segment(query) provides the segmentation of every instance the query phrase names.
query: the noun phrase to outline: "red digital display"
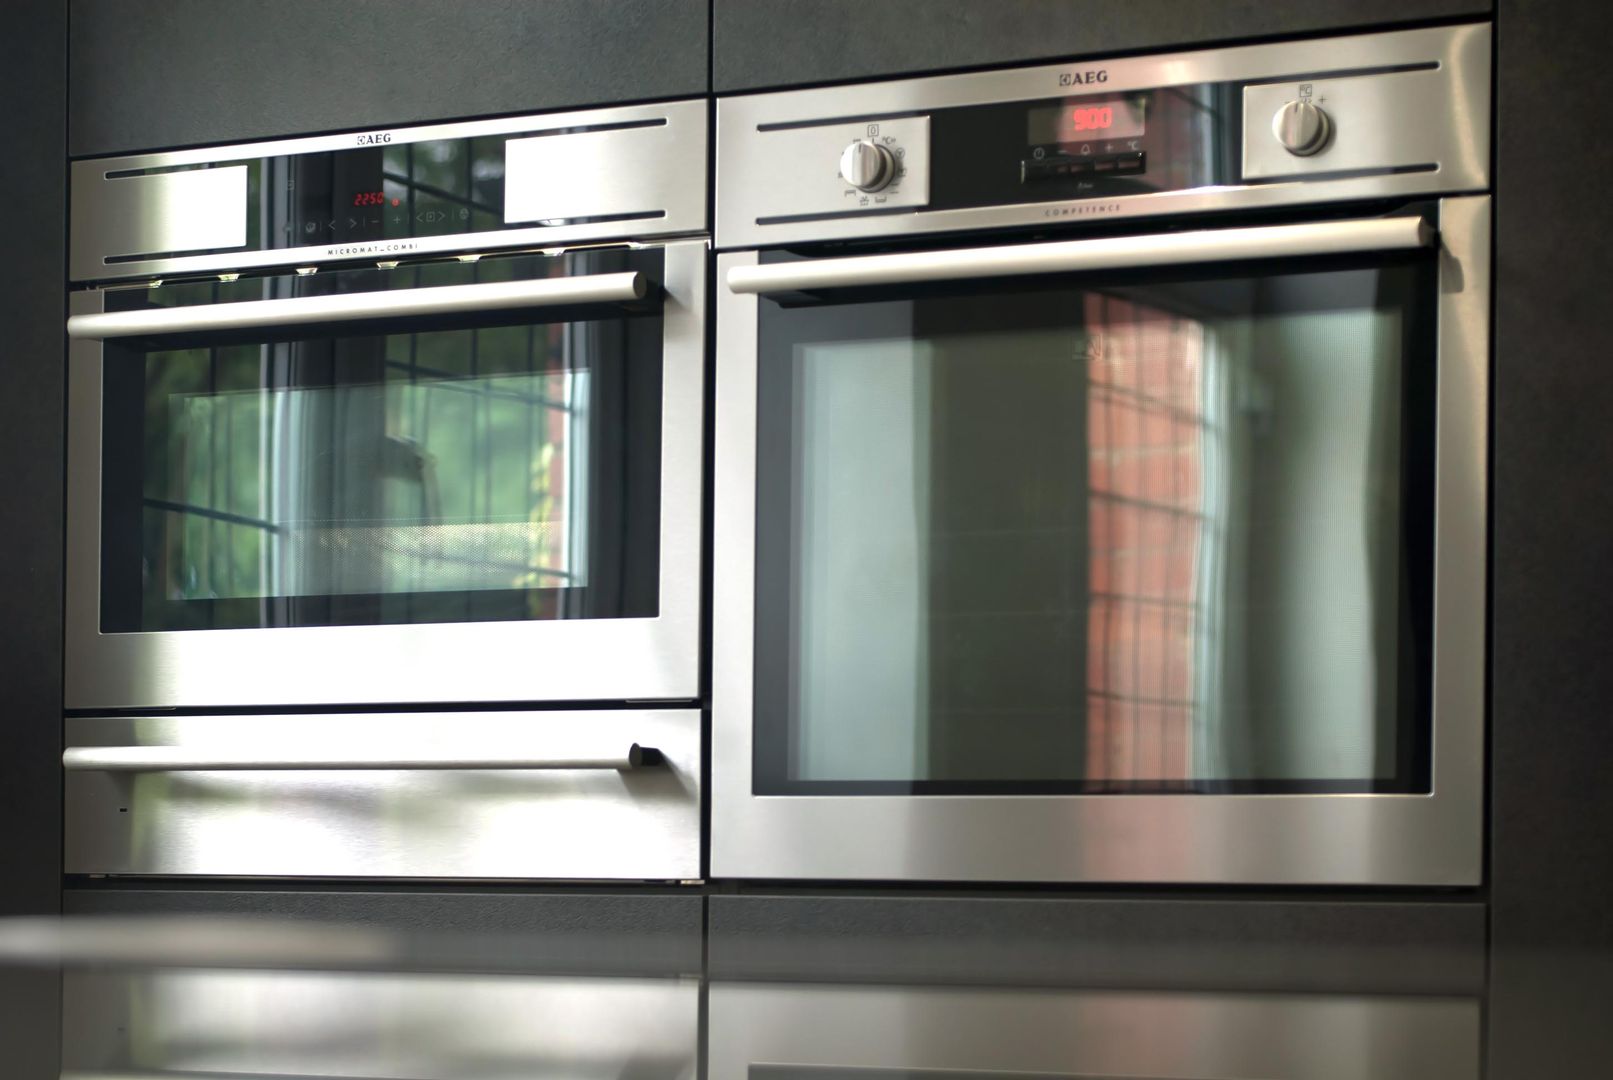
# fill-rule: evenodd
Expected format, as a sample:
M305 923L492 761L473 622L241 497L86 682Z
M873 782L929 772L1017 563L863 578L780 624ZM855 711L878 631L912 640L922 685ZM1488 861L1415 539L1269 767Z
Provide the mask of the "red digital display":
M373 192L359 192L354 195L352 206L357 207L374 206L383 205L386 200L383 192L375 191Z
M1065 133L1070 136L1077 136L1085 132L1100 132L1109 130L1113 126L1114 112L1112 106L1073 107L1065 112Z
M1090 140L1140 140L1145 131L1144 102L1136 99L1117 98L1089 99L1069 100L1057 105L1030 109L1028 116L1028 139L1032 146L1055 145L1066 147L1088 144Z

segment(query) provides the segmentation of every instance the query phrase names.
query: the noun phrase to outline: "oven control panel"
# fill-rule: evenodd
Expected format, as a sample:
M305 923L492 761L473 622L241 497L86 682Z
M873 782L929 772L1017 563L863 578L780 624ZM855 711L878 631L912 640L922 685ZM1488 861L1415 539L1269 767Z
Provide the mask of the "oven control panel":
M1421 30L727 98L719 100L717 116L717 244L722 248L960 229L992 229L1136 215L1483 190L1488 186L1489 25L1477 24Z
M71 278L86 281L352 260L387 261L427 254L700 232L706 230L707 108L701 100L451 124L367 131L247 145L82 161L72 164Z
M1020 163L1020 182L1031 186L1073 181L1078 195L1097 191L1099 179L1144 174L1147 169L1146 135L1154 95L1146 92L1126 95L1090 95L1065 98L1031 106L1025 110L1026 152Z

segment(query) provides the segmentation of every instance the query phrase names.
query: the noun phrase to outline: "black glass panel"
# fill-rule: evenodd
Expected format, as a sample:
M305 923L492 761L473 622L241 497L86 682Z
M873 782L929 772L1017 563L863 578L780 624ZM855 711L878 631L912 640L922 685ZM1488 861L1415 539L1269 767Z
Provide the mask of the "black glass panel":
M756 591L755 791L760 794L1424 791L1428 783L1434 389L1434 262L1423 255L1316 260L821 295L760 303Z
M933 210L1132 195L1239 182L1241 135L1241 87L1223 82L1119 93L1078 94L1035 102L1013 102L939 110L931 115L931 188L928 207Z
M104 354L102 632L534 619L645 617L656 615L658 597L662 323L657 302L642 305L517 311L390 321L384 326L247 331L107 343ZM659 279L661 254L618 250L279 277L177 284L108 293L108 309L191 305L637 270Z

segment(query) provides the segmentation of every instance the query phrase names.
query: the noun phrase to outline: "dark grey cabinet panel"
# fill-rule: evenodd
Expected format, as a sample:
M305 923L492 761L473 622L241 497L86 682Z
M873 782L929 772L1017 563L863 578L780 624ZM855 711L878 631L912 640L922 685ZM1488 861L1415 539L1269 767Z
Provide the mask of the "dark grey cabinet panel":
M0 1045L5 1051L4 1074L9 1080L60 1080L61 975L58 971L46 969L0 968Z
M485 115L704 94L707 87L708 10L707 0L477 0L469 4L436 0L166 0L71 0L70 153L81 156Z
M1492 931L1491 1078L1503 1079L1604 1073L1613 1052L1606 988L1613 979L1613 667L1613 504L1606 495L1613 464L1613 323L1607 315L1613 264L1605 246L1613 233L1613 202L1607 193L1608 148L1587 135L1601 102L1593 90L1613 34L1613 7L1597 0L1502 0L1498 13L1498 128L1492 672Z
M1484 985L1485 911L1480 902L1431 902L1287 900L1111 899L973 897L816 896L795 894L714 896L708 901L708 970L712 978L1036 985L1085 985L1253 990L1478 994Z
M4 389L0 393L0 474L5 477L4 501L0 503L0 823L0 915L53 913L59 909L61 864L62 579L65 334L65 161L66 11L57 0L27 0L8 8L0 40L0 97L7 107L6 162L0 169L0 203L5 209L0 235L0 361L4 367Z
M1191 3L1174 0L995 0L715 0L713 20L713 84L717 92L883 77L905 73L984 65L1025 63L1061 57L1198 46L1224 41L1486 15L1492 8L1491 0L1230 0Z

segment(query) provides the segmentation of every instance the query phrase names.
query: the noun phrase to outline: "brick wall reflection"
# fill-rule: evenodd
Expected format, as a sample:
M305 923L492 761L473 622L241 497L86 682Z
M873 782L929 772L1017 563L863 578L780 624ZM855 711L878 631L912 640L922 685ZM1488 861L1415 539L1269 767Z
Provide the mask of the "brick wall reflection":
M1201 465L1206 428L1201 395L1206 334L1202 324L1112 297L1087 294L1085 316L1089 334L1089 585L1087 778L1111 782L1186 780L1193 774L1194 648L1200 590L1194 570L1207 524L1201 493Z

